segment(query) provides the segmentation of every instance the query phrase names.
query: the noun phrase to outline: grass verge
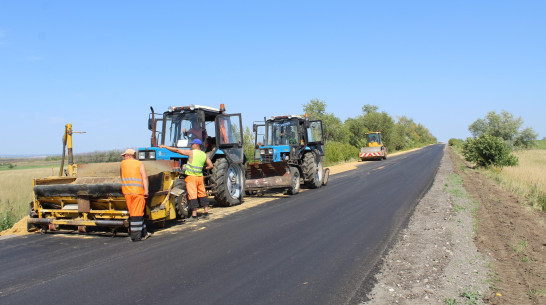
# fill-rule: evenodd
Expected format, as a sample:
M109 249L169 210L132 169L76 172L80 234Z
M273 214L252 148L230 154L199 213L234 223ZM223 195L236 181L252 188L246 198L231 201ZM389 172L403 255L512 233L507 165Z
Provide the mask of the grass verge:
M485 174L515 194L525 198L531 206L540 210L546 213L546 150L534 149L514 152L519 159L519 166L499 168L492 168L487 170L483 170Z

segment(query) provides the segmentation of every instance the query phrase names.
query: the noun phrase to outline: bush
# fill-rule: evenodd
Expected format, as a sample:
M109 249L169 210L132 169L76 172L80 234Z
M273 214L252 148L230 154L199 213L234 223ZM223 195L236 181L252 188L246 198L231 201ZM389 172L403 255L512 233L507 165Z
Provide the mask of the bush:
M11 228L16 222L17 220L14 213L12 208L9 208L4 211L0 211L0 231L6 230Z
M449 146L462 147L462 146L464 142L462 139L452 138L450 138L448 142L448 144Z
M333 142L327 142L325 149L325 163L331 164L348 161L353 159L357 159L359 155L359 149L347 143Z
M516 156L512 154L508 145L500 138L485 134L477 138L468 138L463 145L463 155L467 161L474 162L480 167L485 167L496 166L500 167L507 166L514 166L518 165L518 160Z

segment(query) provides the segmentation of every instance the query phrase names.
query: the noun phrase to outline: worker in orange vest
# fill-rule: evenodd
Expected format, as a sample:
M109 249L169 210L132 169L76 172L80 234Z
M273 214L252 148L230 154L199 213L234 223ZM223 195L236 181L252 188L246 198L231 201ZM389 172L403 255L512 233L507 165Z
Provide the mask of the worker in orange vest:
M203 219L208 217L208 206L209 204L204 185L203 168L206 164L205 170L209 170L213 168L212 162L201 149L202 142L198 139L194 139L191 144L191 150L184 150L173 147L169 147L164 145L160 145L160 148L165 148L173 152L188 156L188 161L185 166L186 167L185 174L187 175L185 179L188 196L189 204L192 210L192 216L186 220L190 222L197 220L197 210L201 205L204 209Z
M124 158L121 163L121 171L120 169L122 188L122 192L125 198L130 217L130 230L129 228L130 236L132 241L138 241L146 239L152 235L146 230L146 226L144 223L144 217L145 201L148 196L148 177L143 163L137 160L136 159L136 152L132 149L127 149L122 155Z

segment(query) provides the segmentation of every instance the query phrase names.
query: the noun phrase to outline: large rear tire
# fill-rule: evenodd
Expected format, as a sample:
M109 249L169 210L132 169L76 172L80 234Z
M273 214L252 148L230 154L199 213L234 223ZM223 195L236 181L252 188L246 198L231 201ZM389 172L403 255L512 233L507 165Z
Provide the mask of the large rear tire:
M296 195L298 192L299 194L300 186L300 175L299 170L295 167L290 167L291 179L291 186L288 190L287 193L290 195Z
M242 202L244 191L244 172L239 164L229 163L227 159L223 158L219 158L214 162L214 166L212 170L211 181L214 184L213 191L217 205L226 207L238 204Z
M322 162L322 158L316 156L314 152L304 154L303 165L303 170L305 185L310 188L317 188L321 187L322 183L323 167Z

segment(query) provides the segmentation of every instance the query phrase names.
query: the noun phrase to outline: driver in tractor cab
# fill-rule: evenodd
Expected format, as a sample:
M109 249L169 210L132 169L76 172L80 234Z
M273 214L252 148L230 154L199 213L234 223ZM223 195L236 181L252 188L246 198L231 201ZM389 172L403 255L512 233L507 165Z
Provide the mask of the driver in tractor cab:
M377 142L377 140L375 136L372 136L370 142Z
M281 140L280 143L283 144L296 144L295 134L292 129L290 125L288 124L283 123L284 126L281 127L281 131L280 136Z
M290 126L289 128L288 126L288 130L285 135L287 143L290 144L297 144L295 133Z
M203 141L203 129L199 123L197 117L190 118L191 128L188 130L184 128L183 130L183 134L188 137L190 137L191 140L196 139L200 139L198 140Z

